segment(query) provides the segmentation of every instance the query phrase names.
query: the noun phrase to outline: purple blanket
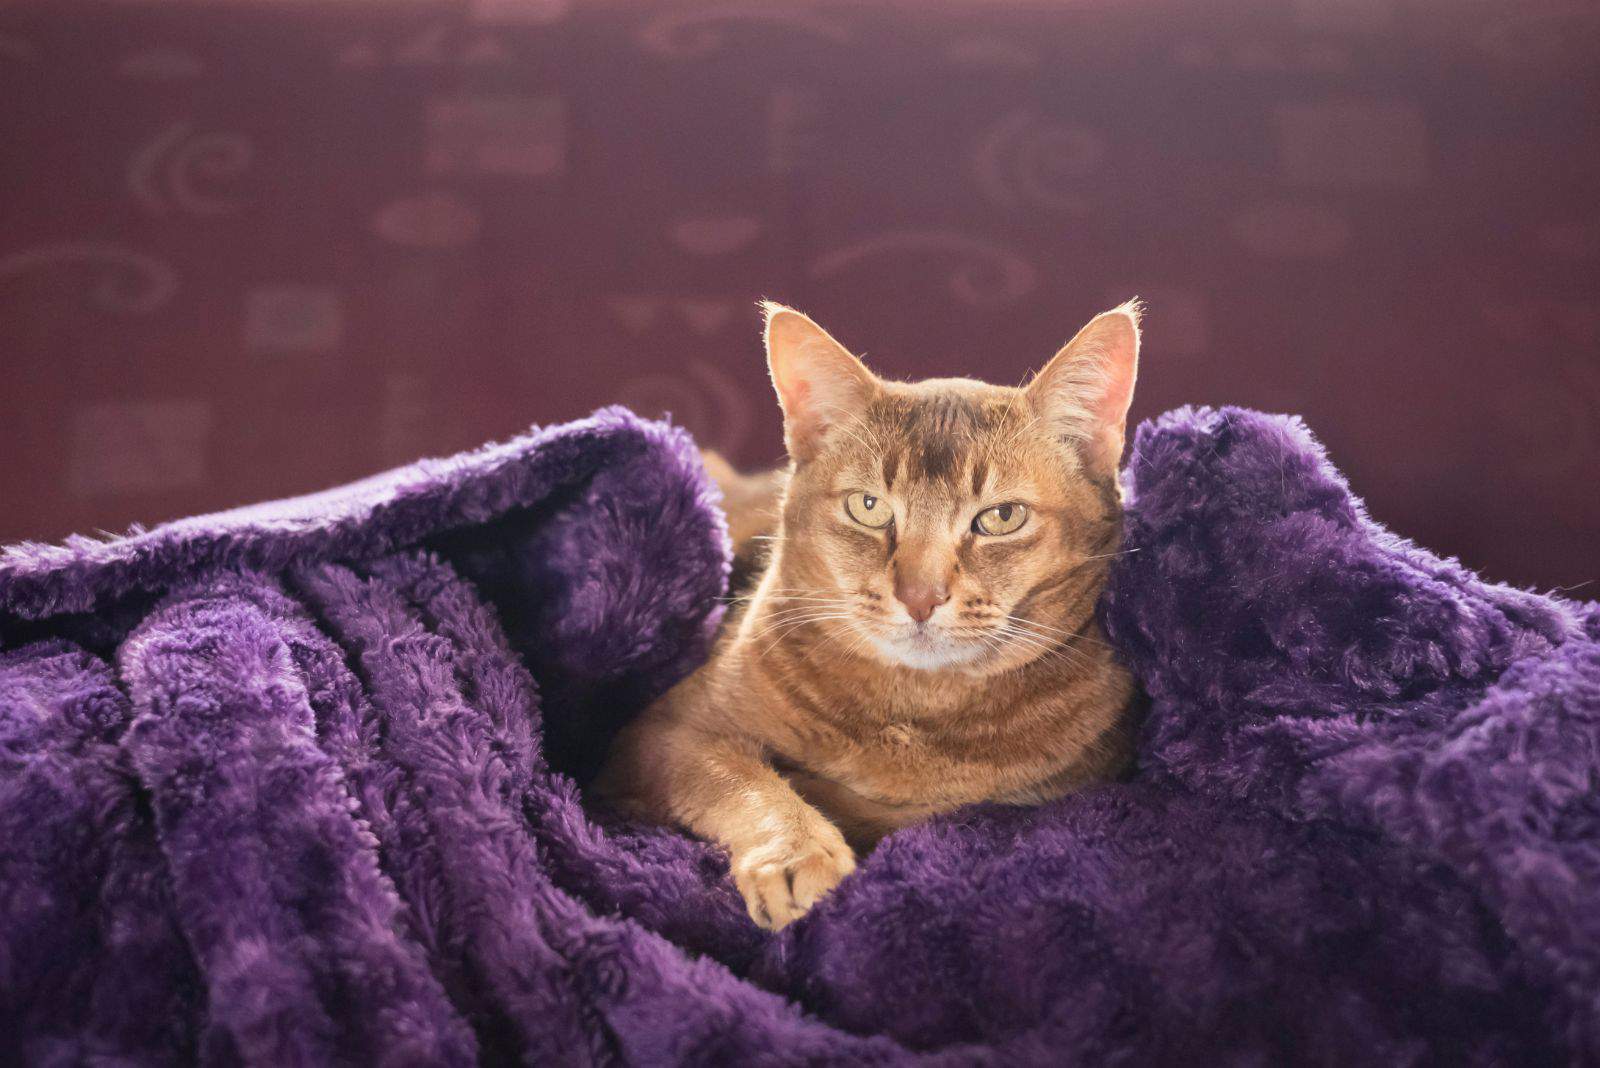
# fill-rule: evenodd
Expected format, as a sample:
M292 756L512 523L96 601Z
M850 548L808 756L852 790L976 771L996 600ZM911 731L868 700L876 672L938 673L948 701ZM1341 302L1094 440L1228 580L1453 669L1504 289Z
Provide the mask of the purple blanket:
M616 410L473 454L414 466L324 495L168 525L114 541L14 548L0 564L0 1059L33 1064L789 1064L1600 1063L1600 610L1488 584L1376 527L1298 422L1241 411L1178 411L1141 428L1129 463L1130 535L1104 606L1105 626L1151 695L1136 777L1037 809L977 808L889 838L815 913L775 936L751 926L714 849L676 833L615 822L583 806L579 788L615 727L703 655L727 572L724 529L690 443L681 433Z

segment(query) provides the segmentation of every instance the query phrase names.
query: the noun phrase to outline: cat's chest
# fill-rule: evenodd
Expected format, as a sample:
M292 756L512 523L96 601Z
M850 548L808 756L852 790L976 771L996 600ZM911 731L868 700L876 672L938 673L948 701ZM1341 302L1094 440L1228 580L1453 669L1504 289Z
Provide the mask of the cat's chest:
M794 756L797 763L865 797L889 804L963 803L989 796L1034 773L1035 759L1016 761L1009 747L992 737L962 735L910 719L892 719L856 723L847 730L823 729L813 734Z
M1071 760L1078 747L1066 727L1074 717L1066 704L1078 695L1072 686L1038 687L1035 692L989 688L980 693L940 692L934 688L886 687L871 680L788 676L768 692L780 726L775 753L787 762L879 803L947 808L975 801L1014 796L1018 791L1051 779Z

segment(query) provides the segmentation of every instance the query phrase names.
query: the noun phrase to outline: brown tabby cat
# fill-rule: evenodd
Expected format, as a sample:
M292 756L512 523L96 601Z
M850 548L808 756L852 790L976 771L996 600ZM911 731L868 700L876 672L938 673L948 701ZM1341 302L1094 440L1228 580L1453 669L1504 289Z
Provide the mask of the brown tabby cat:
M1093 318L1023 389L952 378L905 384L880 380L808 317L776 304L765 304L768 363L785 418L789 478L742 479L716 457L708 460L723 486L740 550L778 515L769 562L744 610L732 614L709 661L658 701L620 735L600 780L601 791L632 813L680 825L729 849L733 876L755 922L776 929L798 917L854 868L855 853L897 828L973 802L1036 803L1120 773L1130 761L1132 681L1103 642L1093 612L1121 538L1121 502L1117 476L1139 347L1138 306L1132 302Z

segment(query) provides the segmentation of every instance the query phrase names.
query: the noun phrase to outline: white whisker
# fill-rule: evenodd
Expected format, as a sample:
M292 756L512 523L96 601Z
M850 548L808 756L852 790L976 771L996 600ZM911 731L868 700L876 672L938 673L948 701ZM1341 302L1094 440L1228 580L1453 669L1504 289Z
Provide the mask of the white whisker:
M1074 567L1097 560L1135 553L1141 551L1138 547L1086 557L1074 564Z
M771 643L764 648L758 657L763 657L790 634L804 626L830 620L847 620L852 617L847 613L832 613L793 620L765 629L758 634L752 636L752 640L759 640L781 628L781 632L776 635Z
M1011 623L1035 628L1056 636L1065 644L1071 644L1080 641L1090 642L1108 648L1113 648L1108 643L1084 633L1069 631L1017 616L1006 616Z

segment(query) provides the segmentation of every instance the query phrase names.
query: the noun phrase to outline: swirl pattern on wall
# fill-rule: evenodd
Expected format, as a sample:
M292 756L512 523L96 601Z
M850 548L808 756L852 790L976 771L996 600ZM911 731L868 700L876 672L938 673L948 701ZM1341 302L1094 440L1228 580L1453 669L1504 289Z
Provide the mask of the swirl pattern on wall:
M929 277L937 277L938 270L945 270L945 284L950 295L962 303L974 307L991 307L1011 304L1032 293L1038 282L1037 269L1017 252L972 236L945 231L906 231L879 234L833 250L815 259L809 266L810 275L817 278L826 278L888 255L900 253L939 253L955 259L954 267L935 269L930 262L924 268Z
M232 196L217 188L247 172L254 159L254 147L246 136L235 134L197 134L188 122L176 122L166 127L136 153L130 162L127 181L130 193L145 210L158 215L173 210L195 215L215 215L237 211L240 205Z
M1090 203L1081 186L1081 180L1098 170L1107 150L1104 135L1087 127L1050 122L1025 109L1005 116L979 137L971 163L974 179L989 201L1009 209L1039 209L1067 213L1085 212Z
M654 416L671 416L674 422L687 428L701 445L729 455L737 455L748 439L753 415L751 399L722 369L704 360L695 359L688 362L680 371L640 375L623 383L618 392L619 401L639 413Z
M171 266L143 253L109 243L89 241L70 241L28 249L0 256L0 280L25 276L55 267L84 267L90 270L91 285L88 291L92 307L105 312L140 315L152 314L170 301L177 290L178 278Z

